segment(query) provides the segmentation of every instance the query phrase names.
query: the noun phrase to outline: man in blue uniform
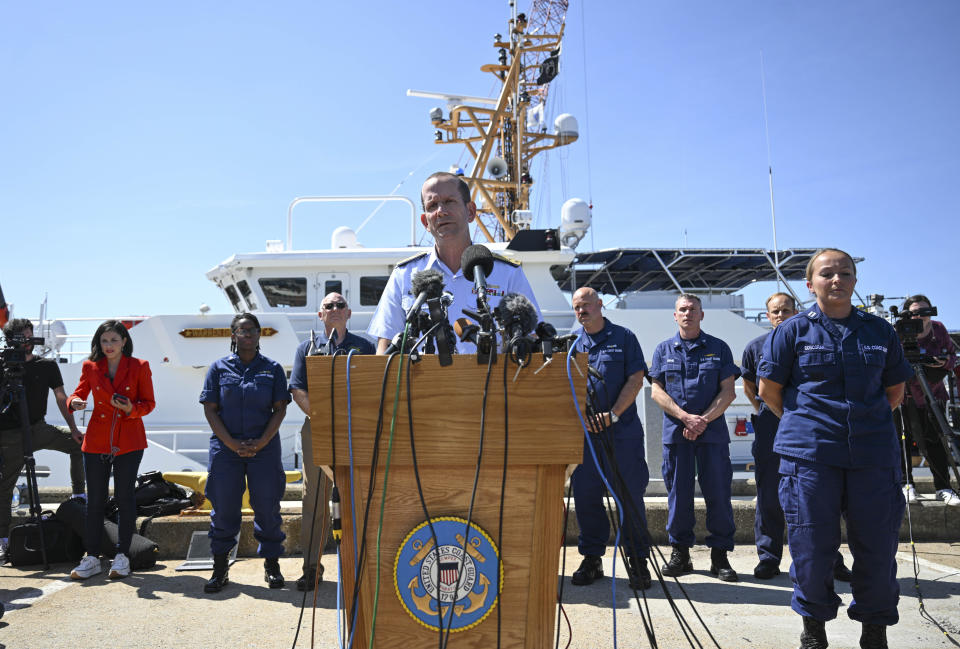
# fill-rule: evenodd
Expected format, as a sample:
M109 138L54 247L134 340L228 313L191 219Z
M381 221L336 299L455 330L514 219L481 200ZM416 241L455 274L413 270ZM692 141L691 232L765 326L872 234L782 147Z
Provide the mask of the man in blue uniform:
M752 421L755 438L752 448L757 496L755 519L755 540L759 561L753 572L756 578L766 580L779 575L785 529L783 511L778 500L779 458L773 451L774 440L780 419L758 398L756 373L763 346L768 336L768 332L751 341L744 350L741 366L744 391L755 411ZM766 302L766 316L774 328L797 313L795 300L791 295L779 292L770 296ZM834 579L849 582L851 577L849 569L844 565L842 556L838 551L834 572Z
M316 581L323 578L323 566L318 561L318 555L326 545L326 537L321 534L329 529L329 525L322 524L329 519L329 494L331 484L327 477L313 462L312 439L309 414L310 410L305 358L312 355L331 355L338 352L345 354L351 351L362 354L375 354L374 345L364 337L349 332L346 325L352 313L345 298L340 293L332 292L323 298L318 315L325 328L314 337L304 341L297 347L289 384L290 392L294 400L306 416L301 431L301 444L303 455L303 494L300 539L303 552L303 571L296 583L298 590L307 591L312 590ZM318 503L322 508L319 516L316 515Z
M729 452L729 433L723 413L735 397L734 383L739 373L728 344L700 330L704 314L699 297L691 294L681 294L676 301L674 317L680 329L675 336L659 344L654 352L649 374L653 382L652 398L663 410L663 477L668 493L668 536L673 548L670 559L660 570L665 576L677 576L694 570L688 553L694 542L694 475L698 476L706 506L707 546L711 548L711 573L724 581L738 581L738 576L727 560L727 552L733 551L735 526L731 501L732 470Z
M438 172L431 175L422 186L421 195L423 210L420 221L435 240L433 251L416 255L397 264L392 273L366 332L378 338L377 353L384 353L391 341L392 337L403 330L406 313L417 297L411 293L411 282L414 274L425 269L436 269L444 275L444 289L453 293L454 301L449 310L450 323L464 316L462 309L476 310L476 296L474 283L464 277L460 265L462 254L472 243L469 228L476 216L476 205L471 201L469 188L462 178L446 172ZM537 311L538 321L540 315L534 294L518 262L494 254L494 267L487 280L488 303L492 310L497 305L506 293L519 293L530 299ZM457 353L475 353L475 346L466 342L457 342Z
M636 402L647 369L640 346L634 334L625 328L609 322L601 313L602 301L594 289L585 286L574 293L572 304L581 327L576 351L587 353L590 365L600 373L600 381L590 375L589 388L593 394L595 421L588 420L592 430L591 443L606 478L613 488L623 508L623 541L628 559L628 573L631 587L640 590L648 588L652 582L646 560L649 553L647 524L643 499L649 476L644 454L643 429L637 413ZM577 520L580 531L578 550L585 558L572 576L573 585L585 585L604 575L601 561L609 535L609 521L603 505L605 486L585 441L582 464L573 472L572 481ZM608 462L598 435L606 435L616 465L615 472ZM615 473L623 483L618 484Z
M903 397L904 381L913 374L893 327L883 319L853 308L851 299L856 281L856 269L852 257L842 250L826 249L814 254L807 267L807 285L818 301L813 307L777 327L766 341L758 371L760 395L771 411L782 417L773 449L781 458L779 495L788 526L788 539L793 560L790 572L794 585L791 607L803 617L802 648L822 649L828 646L824 623L835 618L841 601L833 589L832 569L840 542L840 519L845 518L848 544L854 558L851 586L853 597L847 616L862 623L861 648L886 649L886 626L898 622L896 567L897 542L906 502L900 487L901 473L892 412Z

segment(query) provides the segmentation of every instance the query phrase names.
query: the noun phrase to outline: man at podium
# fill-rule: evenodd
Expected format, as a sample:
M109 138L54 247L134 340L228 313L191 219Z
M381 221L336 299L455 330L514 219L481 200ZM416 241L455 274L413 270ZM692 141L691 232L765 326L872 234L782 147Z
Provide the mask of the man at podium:
M476 205L471 199L469 185L460 177L447 172L437 172L428 177L421 189L422 206L421 223L433 237L435 242L433 251L419 253L398 263L392 273L366 332L378 339L377 353L384 354L393 336L403 330L407 311L418 297L411 292L411 285L414 275L423 270L433 269L443 273L444 289L453 293L453 303L448 314L451 322L464 316L462 309L476 309L475 283L465 277L461 268L461 256L472 243L469 229L476 216ZM509 293L518 293L529 298L537 312L537 321L540 321L540 311L530 285L519 263L493 254L494 265L487 279L487 295L490 308L496 307L503 296ZM460 353L474 353L473 344L458 341L456 350Z

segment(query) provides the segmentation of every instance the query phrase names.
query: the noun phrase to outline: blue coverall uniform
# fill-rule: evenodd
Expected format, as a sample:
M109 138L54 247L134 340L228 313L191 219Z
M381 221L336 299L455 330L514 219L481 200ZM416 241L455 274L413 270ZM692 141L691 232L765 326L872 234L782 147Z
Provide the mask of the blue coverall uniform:
M615 490L624 510L624 520L622 541L628 556L645 558L649 555L647 524L643 498L650 477L644 455L644 434L634 401L605 432L609 437L619 473L633 507L624 502L624 494L619 492L597 435L591 434L590 439L605 476ZM611 323L604 317L604 329L594 334L586 334L582 328L575 332L581 335L575 350L588 355L589 364L598 370L603 380L590 376L588 388L594 393L597 413L608 412L615 403L628 378L637 372L647 370L641 348L634 334L624 327ZM580 530L578 548L581 555L603 556L609 536L609 522L602 500L606 490L585 440L582 462L573 473L572 481L578 525ZM634 511L639 520L630 519Z
M832 578L835 556L841 540L840 517L845 517L849 547L854 558L851 585L853 596L847 616L862 623L892 625L898 621L898 595L895 554L905 503L900 486L901 472L891 408L884 390L903 382L913 374L892 325L879 318L856 309L844 320L829 319L816 304L801 315L789 319L774 330L765 343L757 375L783 386L783 414L773 449L781 457L779 497L785 515L792 558L791 575L794 585L792 608L801 615L824 621L835 618L841 601L834 591Z
M725 418L721 416L708 423L705 432L693 441L683 438L684 425L680 420L663 413L663 477L668 493L668 535L670 544L689 548L695 544L694 479L696 474L706 506L706 526L709 533L705 540L706 546L727 551L733 550L735 528L731 499L732 471L729 448L729 432ZM719 393L723 379L740 376L728 344L702 331L696 339L684 340L679 333L660 343L654 352L649 375L658 382L679 407L690 414L703 414Z
M254 536L259 543L258 554L265 558L276 558L283 554L284 535L280 513L280 501L285 489L285 476L282 464L280 439L277 434L254 457L241 457L224 445L216 435L211 435L205 495L213 505L209 535L212 554L225 554L232 548L241 524L241 504L245 486L249 489L250 502L254 512ZM244 365L235 353L211 363L200 397L200 403L218 403L218 414L232 437L239 440L260 438L273 412L273 403L281 401L290 402L285 373L281 365L258 353L248 365Z

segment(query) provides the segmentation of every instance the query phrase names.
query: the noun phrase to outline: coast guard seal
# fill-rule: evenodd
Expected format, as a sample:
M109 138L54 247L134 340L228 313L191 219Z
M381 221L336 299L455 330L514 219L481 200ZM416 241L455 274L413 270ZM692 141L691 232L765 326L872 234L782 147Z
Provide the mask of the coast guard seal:
M433 630L439 630L441 615L443 619L443 628L455 632L467 630L479 624L494 608L498 600L499 586L502 581L502 563L498 572L498 549L489 535L474 523L470 524L467 536L467 519L455 517L437 517L420 524L407 535L396 555L394 570L394 583L397 595L403 607L418 623Z

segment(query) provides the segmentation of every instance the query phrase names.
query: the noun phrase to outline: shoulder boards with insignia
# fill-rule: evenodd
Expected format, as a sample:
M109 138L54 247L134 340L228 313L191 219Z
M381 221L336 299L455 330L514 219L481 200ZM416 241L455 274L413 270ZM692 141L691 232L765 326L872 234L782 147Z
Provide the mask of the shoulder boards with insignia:
M416 254L398 262L395 267L402 267L425 256L430 253L424 251Z
M505 257L498 254L491 255L497 260L507 263L513 266L518 267L522 265L520 261Z

